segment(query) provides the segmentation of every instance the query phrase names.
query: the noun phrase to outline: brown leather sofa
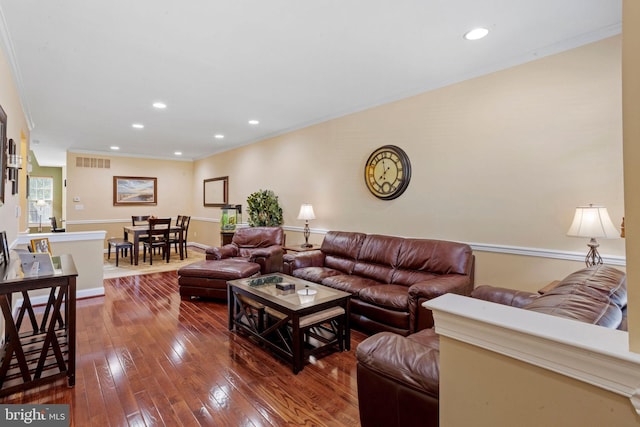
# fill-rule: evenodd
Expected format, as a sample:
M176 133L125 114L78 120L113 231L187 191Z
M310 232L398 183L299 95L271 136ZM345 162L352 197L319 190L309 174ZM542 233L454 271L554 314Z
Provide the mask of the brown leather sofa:
M374 335L364 340L357 348L357 383L361 426L366 427L383 425L389 427L438 426L439 374L439 340L433 329L425 329L406 337L396 334L385 332ZM625 273L612 267L600 265L583 269L569 275L554 288L542 295L491 286L480 286L472 291L472 297L538 312L585 322L609 328L626 329L626 313L627 293Z
M421 306L423 302L450 292L468 296L473 288L474 258L470 247L462 243L424 239L416 239L352 232L330 231L326 235L319 250L284 255L284 272L300 278L348 292L352 294L350 308L352 325L370 333L388 331L403 335L434 326L431 311Z
M248 227L236 229L231 243L223 246L206 248L205 252L206 260L241 259L259 264L261 274L273 273L282 271L283 261L283 257L284 233L282 227Z

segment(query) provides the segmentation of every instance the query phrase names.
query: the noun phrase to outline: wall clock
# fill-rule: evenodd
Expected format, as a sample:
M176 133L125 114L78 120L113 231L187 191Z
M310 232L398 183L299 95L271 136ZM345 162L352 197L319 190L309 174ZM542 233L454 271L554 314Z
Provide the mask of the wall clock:
M406 153L399 147L392 145L385 145L373 151L366 162L364 173L365 182L368 188L373 195L383 200L391 200L400 196L408 187L411 176L411 166L410 161Z

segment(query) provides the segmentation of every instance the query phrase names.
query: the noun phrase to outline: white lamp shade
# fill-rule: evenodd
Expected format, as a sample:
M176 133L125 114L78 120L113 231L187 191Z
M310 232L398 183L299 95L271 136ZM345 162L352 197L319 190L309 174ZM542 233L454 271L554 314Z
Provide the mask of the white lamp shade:
M620 236L620 232L614 226L605 207L589 205L576 208L574 219L567 233L568 236L578 237L599 238L615 238Z
M299 220L311 220L315 219L315 215L311 204L302 204L297 218Z
M39 199L38 201L37 199L36 206L45 206L47 205L45 201L43 199Z

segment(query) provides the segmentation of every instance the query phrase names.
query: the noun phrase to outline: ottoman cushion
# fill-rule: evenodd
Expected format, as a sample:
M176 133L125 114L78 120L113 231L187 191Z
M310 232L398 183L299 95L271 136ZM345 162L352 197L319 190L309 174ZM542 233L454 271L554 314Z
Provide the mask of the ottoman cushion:
M223 299L227 299L227 281L237 279L249 277L260 273L260 266L259 264L237 259L226 259L222 260L205 260L196 262L182 267L178 270L180 295L185 297L198 296L209 297Z

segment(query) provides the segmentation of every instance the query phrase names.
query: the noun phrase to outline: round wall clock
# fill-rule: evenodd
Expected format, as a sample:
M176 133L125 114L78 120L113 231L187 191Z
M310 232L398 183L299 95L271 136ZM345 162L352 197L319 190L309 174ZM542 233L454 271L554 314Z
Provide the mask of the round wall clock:
M399 147L392 145L385 145L373 151L366 162L364 173L365 182L368 188L373 195L383 200L391 200L400 196L407 189L411 176L411 165L407 154Z

